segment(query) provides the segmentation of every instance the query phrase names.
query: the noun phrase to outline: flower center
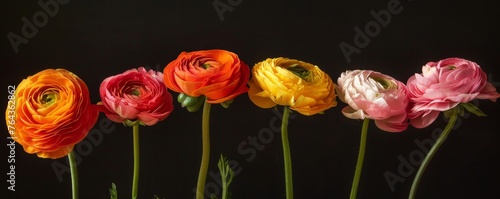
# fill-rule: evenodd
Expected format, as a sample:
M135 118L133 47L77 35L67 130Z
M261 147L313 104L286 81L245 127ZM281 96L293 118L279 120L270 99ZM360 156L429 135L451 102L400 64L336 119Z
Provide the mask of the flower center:
M452 65L451 65L449 66L448 67L449 70L453 70L457 67Z
M140 95L140 90L136 88L137 89L132 89L130 93L131 95L138 96Z
M205 61L201 61L201 63L204 63L200 65L200 67L206 70L212 67L212 68L216 68L219 67L220 64L216 61L212 60L203 60Z
M41 103L47 106L48 106L56 102L57 98L57 93L52 91L50 91L43 93L43 94L41 98Z
M142 91L141 86L136 83L132 83L134 84L128 85L128 86L125 90L124 88L123 94L128 95L133 97L137 97L141 95Z
M396 84L395 84L389 80L383 78L377 77L369 77L372 79L376 82L384 89L395 89L397 88Z
M286 68L288 70L302 79L308 81L310 80L310 71L309 71L301 66L297 64L291 66Z
M206 70L207 69L211 66L210 65L209 63L205 63L201 65L202 68Z

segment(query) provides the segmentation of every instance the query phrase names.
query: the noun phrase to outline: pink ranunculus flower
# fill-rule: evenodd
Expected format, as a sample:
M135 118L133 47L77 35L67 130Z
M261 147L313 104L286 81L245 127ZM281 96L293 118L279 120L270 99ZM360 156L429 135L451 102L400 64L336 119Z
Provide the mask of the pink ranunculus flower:
M149 126L156 124L157 122L165 119L173 111L173 100L172 96L168 91L163 81L163 73L152 70L147 71L144 67L139 67L141 68L128 70L121 74L106 78L100 85L100 94L102 103L107 110L105 113L108 118L115 122L121 122L138 120L142 123Z
M406 109L409 103L406 86L402 82L398 81L391 77L371 70L356 70L343 72L338 79L338 95L341 100L349 105L341 110L346 117L353 119L373 119L377 127L388 132L400 132L406 130L408 125Z
M448 58L435 62L430 62L422 67L422 74L416 74L408 79L407 86L409 91L410 103L409 118L412 125L417 128L423 128L431 124L438 116L441 111L445 111L453 108L461 103L467 103L475 99L488 99L495 101L500 95L492 84L487 81L487 75L482 70L479 65L471 61L459 58Z

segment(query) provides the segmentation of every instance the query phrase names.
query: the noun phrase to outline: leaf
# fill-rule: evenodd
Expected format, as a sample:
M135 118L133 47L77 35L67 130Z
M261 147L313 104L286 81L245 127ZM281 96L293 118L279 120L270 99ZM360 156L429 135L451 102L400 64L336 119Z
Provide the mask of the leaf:
M116 186L113 182L110 189L109 187L110 197L110 199L118 199L117 195L117 191Z
M231 198L231 194L229 191L229 187L234 177L234 173L233 169L229 166L229 162L227 158L226 158L221 154L218 164L218 168L219 168L221 174L222 186L223 190L222 191L222 199L227 199Z
M463 104L459 104L468 111L476 115L477 116L481 117L482 116L488 116L477 107L471 103L461 103Z

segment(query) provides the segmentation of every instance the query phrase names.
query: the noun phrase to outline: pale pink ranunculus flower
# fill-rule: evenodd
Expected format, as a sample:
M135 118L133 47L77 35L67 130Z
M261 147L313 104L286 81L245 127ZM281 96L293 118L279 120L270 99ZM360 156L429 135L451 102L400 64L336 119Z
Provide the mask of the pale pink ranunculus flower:
M407 84L409 92L410 104L409 115L410 123L417 128L423 128L435 121L441 111L445 111L453 108L461 103L467 103L475 99L488 99L495 101L500 95L492 84L487 81L487 76L480 66L474 62L460 58L448 58L435 62L429 62L423 66L421 74L416 74L408 79Z
M367 70L356 70L343 72L338 79L338 88L337 92L340 99L349 105L341 110L346 117L353 119L373 119L377 127L388 132L400 132L406 130L408 125L406 108L409 103L407 95L407 88L403 83L391 77L375 71Z
M163 81L163 73L152 70L147 71L144 67L139 67L141 68L128 70L121 74L106 78L100 85L100 94L102 102L107 111L104 111L107 117L114 122L124 122L127 120L133 121L138 120L144 124L150 126L155 124L159 121L163 120L173 111L173 100L172 96L168 91Z

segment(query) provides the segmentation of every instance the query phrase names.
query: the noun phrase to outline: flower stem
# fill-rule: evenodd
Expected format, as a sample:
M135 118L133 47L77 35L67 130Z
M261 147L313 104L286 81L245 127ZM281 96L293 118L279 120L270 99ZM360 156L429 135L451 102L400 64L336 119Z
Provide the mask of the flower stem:
M352 186L350 195L350 199L356 199L358 187L362 171L363 164L365 152L367 135L369 123L370 119L365 118L363 122L363 124L361 134L360 143L356 168L355 172Z
M74 153L72 150L68 155L68 159L69 161L71 174L72 186L72 199L78 199L78 175L77 166Z
M445 140L452 129L456 121L457 117L457 116L456 112L455 112L451 114L451 115L447 125L427 154L423 160L421 165L418 170L415 177L410 190L409 199L414 199L416 194L417 189L420 181L423 175L424 171L428 165L430 161L437 151L438 149Z
M138 190L139 172L140 161L139 142L139 124L137 123L133 125L133 144L134 164L133 176L132 191L132 199L136 199L138 194Z
M288 138L288 123L289 115L290 111L288 107L285 107L284 110L283 114L281 130L282 136L282 141L284 160L285 176L286 198L289 199L293 199L293 185L292 170L292 166L290 150Z
M202 122L202 155L201 162L198 179L197 186L196 199L204 199L204 192L207 173L209 164L210 148L210 139L209 128L210 112L211 104L208 103L205 98L205 100L203 109Z

